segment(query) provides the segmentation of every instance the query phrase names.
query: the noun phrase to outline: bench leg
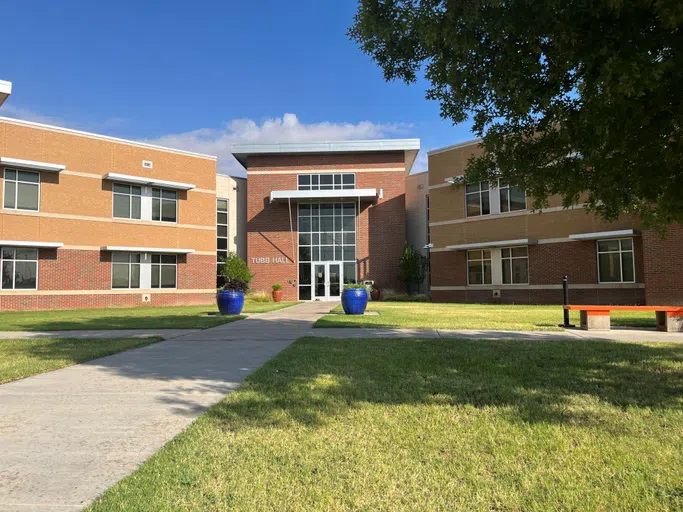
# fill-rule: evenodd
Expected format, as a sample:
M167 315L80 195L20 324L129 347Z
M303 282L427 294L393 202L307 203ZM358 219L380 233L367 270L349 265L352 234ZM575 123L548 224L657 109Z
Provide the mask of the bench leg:
M657 325L657 330L667 332L683 332L683 316L675 315L670 312L662 311L656 311Z
M588 311L582 310L580 313L580 325L582 330L610 330L611 325L610 322L610 311Z

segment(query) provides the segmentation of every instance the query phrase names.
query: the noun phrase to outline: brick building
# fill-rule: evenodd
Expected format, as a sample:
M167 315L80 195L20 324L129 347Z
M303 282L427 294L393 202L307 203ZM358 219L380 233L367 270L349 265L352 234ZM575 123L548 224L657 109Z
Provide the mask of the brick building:
M256 290L270 292L273 284L283 284L285 300L333 300L339 298L344 283L372 279L381 288L401 288L396 278L398 264L406 238L405 178L410 172L419 148L419 139L352 141L328 143L249 144L232 146L233 154L247 171L247 261L255 276L251 286Z
M454 179L463 175L469 157L483 151L477 140L432 151L428 155L428 187L431 296L433 300L443 302L562 303L562 277L567 274L570 284L570 298L573 303L674 305L683 304L683 269L679 256L683 248L683 228L672 225L665 240L656 233L641 230L640 220L625 216L613 222L606 222L587 212L580 203L566 210L558 197L551 197L549 207L539 212L531 210L532 202L525 192L501 183L485 182L454 187Z

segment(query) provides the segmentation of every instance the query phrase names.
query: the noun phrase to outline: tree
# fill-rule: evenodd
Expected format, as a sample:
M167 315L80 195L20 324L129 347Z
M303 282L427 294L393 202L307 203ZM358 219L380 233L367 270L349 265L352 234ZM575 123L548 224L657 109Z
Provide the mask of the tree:
M440 102L441 116L459 124L471 117L475 134L483 138L484 155L470 159L465 175L467 182L499 178L526 190L534 199L534 208L546 206L550 195L559 194L565 206L581 202L604 219L613 220L624 213L640 216L647 224L661 227L674 222L683 223L683 144L681 138L683 118L683 2L674 0L361 0L349 36L379 64L387 80L400 79L412 84L422 71L431 84L426 97Z
M404 283L408 294L411 294L413 284L418 289L425 278L428 265L428 260L424 255L416 251L411 244L406 243L399 263L399 268L398 279Z

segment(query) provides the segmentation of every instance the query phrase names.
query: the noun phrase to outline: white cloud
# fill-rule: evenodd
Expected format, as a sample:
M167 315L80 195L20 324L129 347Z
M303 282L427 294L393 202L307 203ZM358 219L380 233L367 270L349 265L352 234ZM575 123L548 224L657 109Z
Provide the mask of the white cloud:
M280 117L266 120L260 124L250 119L235 119L228 122L221 129L203 128L183 133L166 135L152 140L145 140L144 142L190 151L214 155L218 157L218 167L220 172L229 174L244 175L243 169L232 156L230 150L232 143L261 143L344 140L385 138L409 132L412 126L404 123L380 124L364 121L356 124L323 122L307 124L301 122L295 114L287 113Z
M24 120L26 121L65 127L64 121L60 119L39 114L32 110L20 107L17 107L11 104L5 104L0 111L0 115L10 118Z

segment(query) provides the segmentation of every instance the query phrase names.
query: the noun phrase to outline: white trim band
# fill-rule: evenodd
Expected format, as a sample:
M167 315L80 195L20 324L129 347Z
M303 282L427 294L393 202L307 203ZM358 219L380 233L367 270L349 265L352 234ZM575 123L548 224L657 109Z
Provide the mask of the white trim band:
M195 189L196 185L186 183L155 179L115 173L108 173L103 176L103 179L118 182L159 187L180 190L188 190Z
M537 240L532 238L528 238L526 239L507 240L484 242L446 246L446 249L455 250L483 249L488 248L519 246L525 246L537 244Z
M129 252L152 253L177 254L188 254L196 252L194 249L172 248L160 248L140 247L118 246L106 246L101 248L104 250L114 252Z
M0 246L18 247L37 248L58 248L63 247L64 244L60 242L44 242L28 241L6 240L0 240Z
M317 190L276 190L271 192L270 197L270 202L285 201L330 200L333 199L363 199L375 201L378 195L378 190L372 187L367 189L357 189Z
M558 284L535 285L513 284L499 284L497 285L477 285L431 286L430 291L487 291L498 290L502 291L511 290L562 290L564 285ZM645 283L602 283L594 284L569 284L569 289L585 289L589 290L596 289L645 289Z
M4 166L11 167L49 172L55 172L59 173L67 168L64 164L57 164L13 158L5 157L0 157L0 164Z
M625 230L617 230L613 231L599 232L576 234L570 234L569 238L573 240L592 240L627 237L639 236L640 233L631 229Z

